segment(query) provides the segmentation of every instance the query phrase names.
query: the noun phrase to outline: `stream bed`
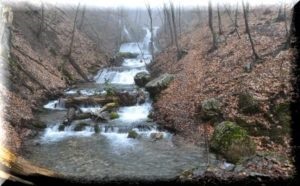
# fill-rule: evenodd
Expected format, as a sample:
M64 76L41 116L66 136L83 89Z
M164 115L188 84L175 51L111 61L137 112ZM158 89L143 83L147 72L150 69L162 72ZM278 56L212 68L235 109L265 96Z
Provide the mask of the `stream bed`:
M94 121L88 119L83 121L91 124L91 126L87 126L81 131L75 131L74 127L77 121L72 122L70 126L65 127L64 130L59 130L59 126L62 122L67 112L63 104L60 104L58 100L50 100L44 107L45 111L39 114L39 118L47 124L47 128L36 137L27 141L26 142L23 156L36 164L50 169L67 176L90 179L140 179L148 180L157 179L170 179L174 178L184 170L193 168L205 163L206 161L205 149L188 143L179 137L167 131L159 129L156 123L149 121L148 116L152 108L152 102L148 95L145 103L132 106L128 106L120 107L117 112L120 117L105 123L99 122L100 132L96 133L92 125ZM120 48L120 52L140 53L135 59L124 59L122 66L118 67L108 68L100 70L94 78L94 82L81 84L77 85L77 88L65 90L65 94L70 95L79 93L85 96L91 96L97 94L105 94L104 83L107 81L115 88L119 91L136 91L137 87L134 84L134 76L139 72L148 72L145 65L151 62L151 56L149 51L150 35L150 30L145 28L146 32L144 40L138 43L124 43ZM100 108L103 105L83 105L79 108L84 112L92 112ZM158 140L151 139L151 133L163 132L163 138ZM127 137L130 130L136 131L140 137L133 139ZM211 163L215 161L214 155L210 154Z

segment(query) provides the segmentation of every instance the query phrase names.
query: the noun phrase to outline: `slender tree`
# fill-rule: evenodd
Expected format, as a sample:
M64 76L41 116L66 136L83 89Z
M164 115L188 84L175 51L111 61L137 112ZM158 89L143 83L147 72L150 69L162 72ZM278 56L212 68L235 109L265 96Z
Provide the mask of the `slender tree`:
M170 37L171 45L172 45L174 44L173 37L174 39L173 34L173 30L172 25L171 16L166 4L164 4L164 12L166 19L167 20L170 33Z
M225 9L227 14L228 14L229 17L231 21L234 26L234 28L233 32L236 32L238 36L239 40L240 39L240 35L238 31L237 18L237 10L236 13L235 20L233 20L232 16L231 18L231 13L229 9L225 6L224 7Z
M86 6L83 6L82 10L81 19L79 25L78 29L79 28L81 31L82 25L83 25L85 16Z
M248 21L249 9L249 5L248 3L245 5L243 0L242 4L243 8L244 21L245 21L246 32L248 35L250 41L253 54L255 58L255 60L261 59L260 58L256 52L254 45L254 43L252 39L249 26Z
M216 34L213 27L213 17L212 6L211 1L209 1L208 6L208 18L209 18L208 22L210 30L211 30L213 41L211 50L213 51L213 50L217 49L217 43Z
M78 3L76 11L74 20L73 24L73 28L71 34L72 32L71 39L69 49L69 51L67 55L68 60L70 63L81 76L84 80L89 81L88 77L86 75L81 69L80 67L75 61L72 57L72 52L74 40L76 29L76 23L78 15L80 4L81 3Z
M146 6L148 14L150 21L150 31L151 35L150 42L150 50L152 57L153 60L154 56L154 48L153 33L153 24L152 11L149 3L147 4L146 5Z
M219 34L220 35L224 34L223 33L222 26L222 22L220 13L219 4L217 6L218 20Z
M40 38L41 35L44 28L43 29L45 20L44 15L44 4L45 3L41 2L41 17L40 22L39 29L37 33L37 37Z
M174 39L176 47L177 53L177 59L178 61L181 57L181 53L178 42L177 31L176 26L175 11L174 5L170 0L170 9L171 13L172 23L174 34Z

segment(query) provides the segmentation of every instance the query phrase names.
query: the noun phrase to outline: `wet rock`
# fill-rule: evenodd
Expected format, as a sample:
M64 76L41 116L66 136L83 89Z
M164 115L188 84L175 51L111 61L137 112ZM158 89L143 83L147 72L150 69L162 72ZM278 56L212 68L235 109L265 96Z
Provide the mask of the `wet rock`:
M35 129L40 130L45 129L47 127L46 123L45 123L41 121L35 120L37 121L33 121L32 124L32 125Z
M135 84L140 87L143 87L150 81L151 77L149 73L145 72L140 72L136 74L134 78Z
M100 133L101 131L100 126L99 128L99 124L95 124L94 127L95 134L96 133Z
M231 163L235 163L237 162L242 158L253 155L255 152L255 146L254 144L249 137L246 130L245 130L234 123L229 121L225 121L216 126L215 130L212 137L210 145L211 149L215 152L221 154L225 157L227 161Z
M139 55L135 53L125 52L120 52L118 53L114 56L115 57L109 59L110 64L112 64L114 66L120 66L125 58L135 58Z
M74 131L80 131L84 130L85 127L89 125L88 124L83 122L76 124L75 128L74 126Z
M136 131L132 130L128 132L128 136L126 137L131 138L133 138L134 139L138 137L138 133Z
M221 109L221 104L218 100L214 98L210 98L210 99L205 100L201 103L201 107L199 108L200 112L200 119L204 121L212 121L216 122L220 120L222 118Z
M149 92L151 97L155 97L161 90L165 89L174 78L174 76L170 74L166 73L152 80L145 85L145 89Z
M60 131L64 131L65 127L65 125L61 124L60 126L59 124L58 130Z
M242 113L252 115L260 112L261 110L259 104L260 103L256 100L254 98L251 94L247 92L242 92L244 93L240 93L238 97L238 105L239 109Z
M150 136L150 138L156 141L157 140L163 139L164 134L161 132L154 132L156 133L151 133Z
M119 99L119 104L123 106L131 106L137 104L138 100L137 99L137 94L130 94L130 93L126 91L124 92L117 92L116 94Z
M138 104L142 104L145 103L146 99L146 96L144 92L145 91L139 90L137 94L137 100Z

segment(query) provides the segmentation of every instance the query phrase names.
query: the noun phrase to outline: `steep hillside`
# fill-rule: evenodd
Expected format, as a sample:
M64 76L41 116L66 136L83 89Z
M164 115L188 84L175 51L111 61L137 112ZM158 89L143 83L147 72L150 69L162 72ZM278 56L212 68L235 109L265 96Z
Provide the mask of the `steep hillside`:
M255 141L257 152L266 153L264 152L275 153L288 159L290 154L290 113L287 105L285 112L285 120L280 117L279 110L289 103L292 89L291 82L291 69L293 57L293 50L284 50L286 39L285 21L276 21L277 11L254 10L250 14L249 22L251 33L255 43L255 48L261 60L254 60L248 36L245 32L245 26L241 11L238 20L240 39L234 31L230 20L227 15L222 16L224 34L218 36L218 48L212 52L209 51L212 46L212 36L208 26L204 24L188 34L184 34L180 41L181 48L187 50L188 54L178 61L176 59L176 48L171 46L162 51L156 58L155 62L151 67L153 74L159 74L167 72L175 75L175 80L156 98L154 118L163 126L172 130L198 144L204 143L206 133L210 139L217 122L204 122L201 118L201 103L211 98L218 100L221 104L221 117L218 122L226 120L233 121L247 130L251 137ZM239 96L245 93L249 94L258 103L259 111L252 114L244 114L239 107ZM246 69L249 63L256 64L250 69ZM280 169L281 173L285 174L284 169ZM217 21L214 21L215 27L217 27ZM207 123L208 130L204 130Z
M5 111L5 120L10 123L4 126L8 128L7 132L9 137L7 141L14 151L19 148L22 140L25 136L34 135L34 131L44 125L36 122L33 115L37 108L41 106L46 97L50 98L57 95L70 84L83 80L76 70L69 62L67 56L70 46L74 21L74 14L68 14L63 10L56 7L45 7L43 16L40 7L36 7L25 4L21 9L13 7L13 21L11 27L9 68L8 85L9 89L4 90L4 94L7 99L7 107ZM108 56L97 48L95 42L79 29L75 28L74 42L72 49L72 59L76 62L83 73L90 75L108 64Z

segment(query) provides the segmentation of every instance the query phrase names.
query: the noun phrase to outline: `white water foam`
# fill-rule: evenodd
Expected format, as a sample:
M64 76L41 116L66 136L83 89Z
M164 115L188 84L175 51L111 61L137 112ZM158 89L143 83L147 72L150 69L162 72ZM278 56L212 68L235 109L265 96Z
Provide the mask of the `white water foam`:
M121 107L118 112L119 116L121 116L117 119L120 120L122 122L133 122L141 120L146 120L151 109L151 104L149 103L145 103L141 105L130 106L126 107Z
M81 131L74 131L74 125L66 126L63 132L58 130L59 126L59 124L57 124L47 128L41 138L41 142L44 143L49 143L59 141L63 139L68 137L75 136L87 137L92 135L93 133L94 135L94 129L91 127L85 127L85 130Z
M143 48L141 48L143 45L143 43L132 42L130 43L123 43L120 47L119 52L125 53L127 52L139 54L141 53L141 49Z
M47 109L54 110L67 110L65 108L60 105L58 100L53 100L55 101L51 101L45 105L43 107Z
M144 56L144 57L143 59L141 55L139 58L133 59L124 59L124 61L122 65L122 66L127 67L136 68L141 67L145 67L147 65L151 62L151 58L147 57L149 56Z
M121 72L117 71L107 70L109 69L104 69L103 71L99 72L95 79L97 83L101 84L105 83L105 80L107 80L112 84L128 84L126 85L134 84L134 77L137 73L142 72L147 72L147 70L145 69L137 69L125 70Z

